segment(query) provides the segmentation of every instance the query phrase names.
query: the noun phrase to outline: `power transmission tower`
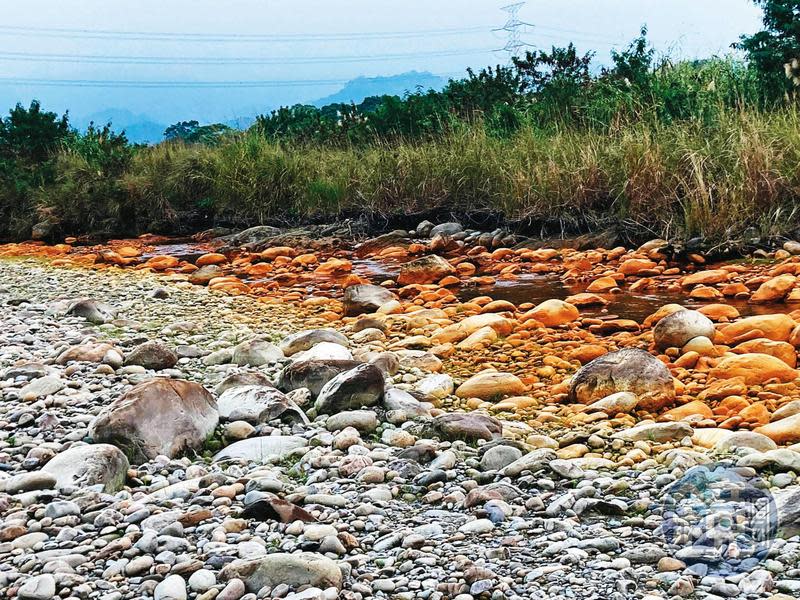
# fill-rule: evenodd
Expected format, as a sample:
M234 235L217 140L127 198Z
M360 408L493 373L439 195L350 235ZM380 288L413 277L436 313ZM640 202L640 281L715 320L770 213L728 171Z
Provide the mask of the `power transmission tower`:
M520 49L530 45L522 41L521 35L524 28L530 24L520 20L518 16L520 9L527 2L522 1L504 6L500 9L508 14L508 18L503 27L495 29L495 31L505 31L507 34L507 40L505 46L499 50L509 53L509 63L520 54Z

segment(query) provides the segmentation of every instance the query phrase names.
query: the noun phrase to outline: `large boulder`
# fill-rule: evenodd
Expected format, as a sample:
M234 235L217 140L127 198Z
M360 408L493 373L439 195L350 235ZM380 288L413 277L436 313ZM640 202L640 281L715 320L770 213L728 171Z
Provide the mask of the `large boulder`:
M769 423L753 430L771 439L777 444L792 444L800 442L800 413Z
M293 361L298 362L312 360L353 360L353 356L348 348L337 343L323 341L306 350L296 353L291 357Z
M294 418L307 423L307 418L300 408L280 391L271 386L258 385L238 386L227 389L217 400L218 409L220 418L229 421L245 421L253 424L257 424L270 421L288 413Z
M527 386L516 376L510 373L494 372L485 372L474 375L463 383L456 389L455 394L461 398L477 398L485 400L498 399L506 396L523 394L527 390Z
M226 377L214 388L214 393L219 396L229 389L244 386L271 386L273 382L265 375L256 371L247 371L233 374Z
M111 306L105 303L92 299L81 299L72 304L67 311L67 315L82 317L94 324L104 324L109 322L116 318L117 311Z
M653 336L656 347L661 351L671 347L681 348L693 338L703 336L713 341L715 333L714 323L706 316L696 310L680 310L660 319L653 330Z
M333 329L327 328L322 329L317 329L301 331L288 336L281 341L279 345L285 356L289 357L300 352L305 351L322 342L326 342L340 345L345 347L349 346L349 341L344 335Z
M178 356L175 351L163 343L156 341L149 341L135 347L126 357L124 363L126 365L136 365L144 367L145 369L158 370L171 368L177 364L178 360Z
M377 311L380 307L389 302L396 299L396 295L381 286L369 284L358 284L346 288L344 294L343 303L344 311L346 316L356 316L363 313L371 313Z
M525 319L533 319L540 322L546 327L555 327L569 323L577 320L579 316L579 312L576 306L559 299L550 299L541 303L523 315Z
M258 338L242 342L234 348L232 362L240 366L251 366L256 367L275 363L284 358L284 354L279 347L265 340Z
M114 445L108 444L75 445L57 455L45 464L41 471L52 474L56 479L57 488L72 487L84 488L101 484L105 493L115 493L123 487L129 467L129 463L124 453Z
M350 360L328 360L324 361L312 360L296 362L284 368L280 375L277 387L282 391L287 392L301 388L307 388L314 397L318 396L323 387L331 380L338 375L354 368L361 363Z
M224 567L220 575L223 581L238 579L244 582L246 589L251 592L256 592L265 587L272 588L281 585L286 585L293 589L303 586L310 586L322 589L333 587L341 590L343 577L342 572L337 563L324 555L304 552L295 554L276 553L252 559L236 560Z
M456 273L456 269L445 259L437 255L428 255L406 263L401 266L397 282L401 285L434 283L439 281L445 277Z
M719 328L729 341L733 341L744 335L748 335L752 338L761 337L776 341L788 341L794 328L797 325L793 318L785 314L771 314L767 315L756 315L742 319Z
M589 362L576 372L570 383L569 397L570 401L585 404L590 404L597 400L618 392L625 391L636 394L639 399L637 407L645 410L656 411L672 404L675 400L675 390L672 376L666 366L659 360L643 350L635 349L624 349L604 355Z
M362 364L352 369L341 373L332 379L321 389L314 406L318 414L326 414L330 415L347 410L353 410L378 404L383 397L385 382L383 372L373 364Z
M95 442L106 442L119 446L133 462L142 462L160 455L175 457L188 450L199 450L217 426L219 418L216 402L211 394L201 385L189 381L161 378L144 381L101 410L90 426L89 434Z

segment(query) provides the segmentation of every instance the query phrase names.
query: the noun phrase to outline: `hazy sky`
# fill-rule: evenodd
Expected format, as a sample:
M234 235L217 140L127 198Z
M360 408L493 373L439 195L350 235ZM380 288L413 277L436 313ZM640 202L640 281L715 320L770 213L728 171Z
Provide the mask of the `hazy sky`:
M19 101L40 98L47 108L83 115L109 108L124 108L168 123L179 119L224 120L259 112L281 104L313 100L338 90L339 82L359 76L389 75L414 70L453 75L470 66L479 67L507 60L504 54L491 51L505 45L505 33L490 30L503 25L506 16L499 8L511 0L406 0L394 2L367 0L0 0L0 111ZM647 24L656 49L678 56L724 54L741 33L756 31L760 15L751 0L529 0L520 12L520 19L537 25L522 34L523 40L542 48L574 41L583 50L596 49L599 61L606 60L610 49L632 39L642 24ZM19 83L20 78L45 80L156 81L175 82L325 80L328 84L246 88L165 88L45 86L40 83ZM222 64L130 64L130 57L153 57L162 62L172 59L216 60ZM115 64L55 61L53 54L72 61L76 55L106 58ZM237 35L261 36L250 40L232 39ZM251 64L224 61L245 57ZM141 32L181 35L141 36ZM265 36L284 36L278 42Z

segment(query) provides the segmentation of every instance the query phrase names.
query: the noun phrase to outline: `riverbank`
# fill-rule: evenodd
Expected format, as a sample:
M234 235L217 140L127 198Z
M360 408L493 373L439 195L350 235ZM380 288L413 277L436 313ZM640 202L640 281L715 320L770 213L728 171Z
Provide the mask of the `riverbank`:
M0 586L23 600L55 597L236 599L262 597L321 598L662 598L703 594L720 597L791 597L800 592L798 521L800 380L795 361L800 315L793 304L800 260L787 249L754 260L708 265L700 255L674 263L659 241L637 249L510 249L499 234L483 238L434 224L353 245L346 240L262 230L224 239L175 244L159 239L122 240L98 247L19 245L0 247L0 392L0 504ZM707 519L708 485L740 520L732 533L718 532ZM513 301L493 297L504 285L520 284L523 297ZM756 499L780 520L752 520ZM570 292L563 299L552 297L543 282L557 282ZM676 299L698 310L680 310Z

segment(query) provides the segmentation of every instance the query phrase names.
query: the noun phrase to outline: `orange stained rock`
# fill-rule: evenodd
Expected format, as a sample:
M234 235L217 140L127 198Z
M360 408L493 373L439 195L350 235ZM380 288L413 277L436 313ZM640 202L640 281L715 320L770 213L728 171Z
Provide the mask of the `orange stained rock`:
M723 295L727 297L733 297L741 294L749 296L751 291L742 283L738 282L736 283L731 283L724 286L720 290Z
M734 307L726 304L716 303L714 304L709 304L697 309L698 311L706 316L713 321L718 321L724 319L728 319L730 320L738 318L740 315L739 311Z
M778 420L762 426L755 429L756 432L767 436L778 444L792 444L800 441L800 414L797 414Z
M217 265L222 264L229 261L225 255L218 253L209 253L201 256L196 260L195 264L199 267L210 265Z
M630 292L636 292L652 287L653 283L653 279L649 278L643 278L633 282L629 287Z
M165 270L178 267L180 262L176 257L166 255L162 256L154 256L144 263L144 267L151 268L155 270Z
M741 410L738 415L742 420L756 426L765 425L770 422L770 413L764 402L756 402Z
M706 285L711 285L721 283L728 281L730 274L727 270L720 269L700 271L686 276L681 280L681 285L685 287L689 287L701 284Z
M515 256L515 251L509 248L498 248L491 253L489 257L491 260L498 261L503 260L509 257Z
M516 308L514 304L508 301L504 300L495 300L497 301L492 301L484 305L481 309L480 313L516 312Z
M678 304L671 303L673 304L667 304L661 307L654 313L645 318L643 323L643 327L648 328L653 326L662 319L678 311L684 310L684 307Z
M608 353L609 349L603 346L596 344L585 344L587 345L582 345L568 353L567 356L570 360L575 360L579 362L583 365L595 359Z
M293 257L298 253L294 248L285 246L277 246L275 247L267 248L260 253L260 257L265 260L273 260L279 257Z
M99 255L99 257L103 262L119 266L128 266L136 262L136 258L130 257L124 257L117 252L110 250L102 250Z
M772 276L776 276L784 274L790 274L797 275L800 265L796 263L782 263L784 264L777 265L772 269L771 269L770 273Z
M461 283L458 277L452 276L448 276L441 279L438 283L439 285L445 287L457 286Z
M470 276L474 274L477 270L475 265L469 262L460 262L456 267L456 271L462 276Z
M727 417L737 414L749 406L749 403L747 399L741 396L728 396L721 401L718 406L713 409L713 413L718 416Z
M247 266L244 270L245 274L251 277L257 277L265 275L269 273L273 270L273 266L271 263L264 262L258 263Z
M353 274L349 274L341 280L341 286L343 290L354 285L369 283L369 281L364 279L357 275Z
M690 293L690 298L704 300L720 299L722 296L721 292L715 288L703 285L699 285L693 289Z
M785 302L789 303L800 302L800 288L796 287L790 291L784 299Z
M733 348L733 352L738 354L755 353L767 354L778 358L792 368L797 367L797 354L794 346L787 342L774 341L764 338L756 338L742 343Z
M520 321L526 321L532 319L540 322L546 327L554 327L566 324L576 320L579 316L579 311L575 306L564 301L556 299L550 299L541 303L533 309L520 316Z
M580 293L567 297L565 301L577 307L586 306L603 306L609 304L608 300L596 294L588 293Z
M314 254L310 253L307 253L296 256L291 262L294 265L308 266L313 265L318 263L319 261L318 257Z
M621 263L618 269L619 272L626 276L636 275L645 272L650 272L658 266L656 262L646 259L630 258Z
M746 384L751 385L762 384L772 379L784 382L792 381L797 378L798 374L796 370L790 367L783 361L773 356L765 354L752 353L732 356L724 358L710 371L709 377L716 379L726 379L734 377L743 377Z
M745 396L747 393L747 388L744 377L734 377L727 379L723 379L709 382L709 385L698 396L699 399L706 401L722 400L729 396Z
M140 249L132 246L122 246L117 248L116 247L116 251L122 258L134 258L140 256L142 252Z
M350 260L335 258L329 258L327 261L319 265L314 271L315 274L323 276L327 276L335 274L342 274L352 272L352 264Z
M759 288L751 295L750 301L754 303L761 303L774 302L783 300L796 283L796 276L789 274L784 274L772 278L761 284Z
M495 283L495 279L490 276L481 276L471 279L475 284L480 286L487 285L492 285Z
M680 421L689 417L698 416L704 419L712 419L714 415L710 407L701 401L697 400L679 406L668 411L661 415L660 420L665 421Z
M695 351L688 351L683 354L678 358L673 363L676 367L688 369L692 369L696 364L700 358L700 354Z
M732 341L737 339L744 335L757 330L761 334L756 337L764 337L776 341L788 341L791 334L797 324L791 316L782 314L773 314L769 315L757 315L741 319L733 323L721 326L718 326L718 330L723 334L726 339Z

